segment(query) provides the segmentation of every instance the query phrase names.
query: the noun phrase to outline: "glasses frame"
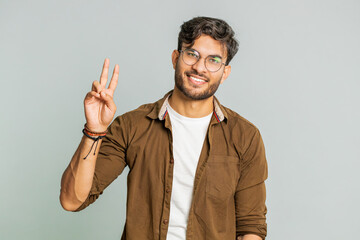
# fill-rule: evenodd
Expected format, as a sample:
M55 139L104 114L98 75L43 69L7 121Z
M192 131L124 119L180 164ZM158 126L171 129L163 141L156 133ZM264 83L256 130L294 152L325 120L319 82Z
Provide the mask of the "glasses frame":
M200 53L196 50L195 49L185 48L187 49L179 50L179 53L182 55L181 58L184 63L189 66L192 66L199 62L200 59L202 58ZM186 63L183 56L185 55L183 53L188 50L190 50L198 54L199 58L198 59L194 64L190 64ZM210 72L215 72L219 71L222 67L222 65L226 66L227 65L223 62L222 61L220 66L216 71L212 71L208 69L206 62L206 60L210 57L215 56L213 55L208 55L204 60L204 64L206 69ZM222 58L220 59L222 60Z

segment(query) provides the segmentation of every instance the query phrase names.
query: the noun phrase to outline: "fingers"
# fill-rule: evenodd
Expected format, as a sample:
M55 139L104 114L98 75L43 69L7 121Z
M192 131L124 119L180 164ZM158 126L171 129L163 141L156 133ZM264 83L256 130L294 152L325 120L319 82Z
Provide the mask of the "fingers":
M86 98L96 97L97 98L101 98L101 97L100 93L94 92L96 91L90 91L92 92L88 92L86 96Z
M110 60L107 57L104 62L102 72L100 78L100 85L104 88L106 87L106 83L108 79L108 75L109 65Z
M96 92L99 93L100 93L102 89L104 89L99 82L95 80L92 85L92 89L91 90Z
M84 101L86 101L86 102L93 99L94 98L100 99L101 95L100 97L100 94L94 91L90 91L92 92L88 92L85 97Z
M103 90L100 94L101 98L105 103L108 108L113 112L117 111L116 110L116 106L114 102L112 97L108 94L106 94Z
M119 72L119 66L117 63L114 68L112 77L108 88L114 92L114 91L116 87L118 82Z
M102 72L100 78L100 84L103 90L104 88L105 90L108 77L109 65L110 61L107 57L104 62ZM114 68L113 73L108 89L110 89L113 93L118 83L119 71L119 66L117 63Z
M89 91L85 97L85 101L91 100L91 99L95 98L99 100L104 102L105 104L110 110L115 112L116 110L116 106L111 95L105 93L105 91L101 91L100 93L93 91L90 92Z

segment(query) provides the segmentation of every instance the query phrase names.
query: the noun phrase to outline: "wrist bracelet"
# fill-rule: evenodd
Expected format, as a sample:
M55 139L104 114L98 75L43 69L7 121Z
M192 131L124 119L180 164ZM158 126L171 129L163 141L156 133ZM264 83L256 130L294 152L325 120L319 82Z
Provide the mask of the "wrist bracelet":
M98 135L102 135L107 133L109 131L107 130L103 132L94 132L89 129L86 124L85 122L84 126L84 130L85 128L88 134L89 133L93 134L93 136Z
M90 135L88 131L84 128L82 131L85 136L93 140L94 140L94 141L89 152L83 159L86 159L87 157L90 153L95 143L96 143L95 149L94 151L94 155L95 155L97 147L99 140L105 137L106 133L101 135L96 135L94 136L98 136L96 137L93 136L95 135Z

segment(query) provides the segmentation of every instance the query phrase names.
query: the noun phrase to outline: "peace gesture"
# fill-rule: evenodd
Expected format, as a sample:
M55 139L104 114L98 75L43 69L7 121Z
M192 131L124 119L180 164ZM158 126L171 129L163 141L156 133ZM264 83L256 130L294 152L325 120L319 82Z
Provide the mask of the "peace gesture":
M100 79L100 83L99 81L94 81L92 85L92 91L88 92L84 100L84 106L86 122L87 127L91 130L95 132L101 132L106 131L107 127L111 122L115 114L116 110L116 106L113 100L113 95L118 82L119 72L119 66L116 64L114 68L112 77L110 82L108 88L106 88L106 84L108 79L109 63L109 59L105 59Z

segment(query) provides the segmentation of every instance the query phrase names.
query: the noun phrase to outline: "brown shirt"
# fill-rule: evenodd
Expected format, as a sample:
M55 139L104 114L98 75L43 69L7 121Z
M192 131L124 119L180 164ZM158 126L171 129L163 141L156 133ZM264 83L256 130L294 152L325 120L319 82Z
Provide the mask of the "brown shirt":
M249 233L258 235L264 239L267 233L265 201L266 197L265 182L268 173L264 145L258 129L251 123L233 111L223 106L214 97L214 113L210 122L198 163L194 183L193 198L189 214L186 237L187 240L234 240L237 236ZM76 211L80 211L95 201L108 185L120 175L125 167L129 166L126 222L121 240L166 240L169 216L174 164L172 144L172 130L169 116L166 108L169 92L164 97L155 103L142 105L137 109L116 117L109 127L107 136L103 139L98 156L91 190L88 198Z

